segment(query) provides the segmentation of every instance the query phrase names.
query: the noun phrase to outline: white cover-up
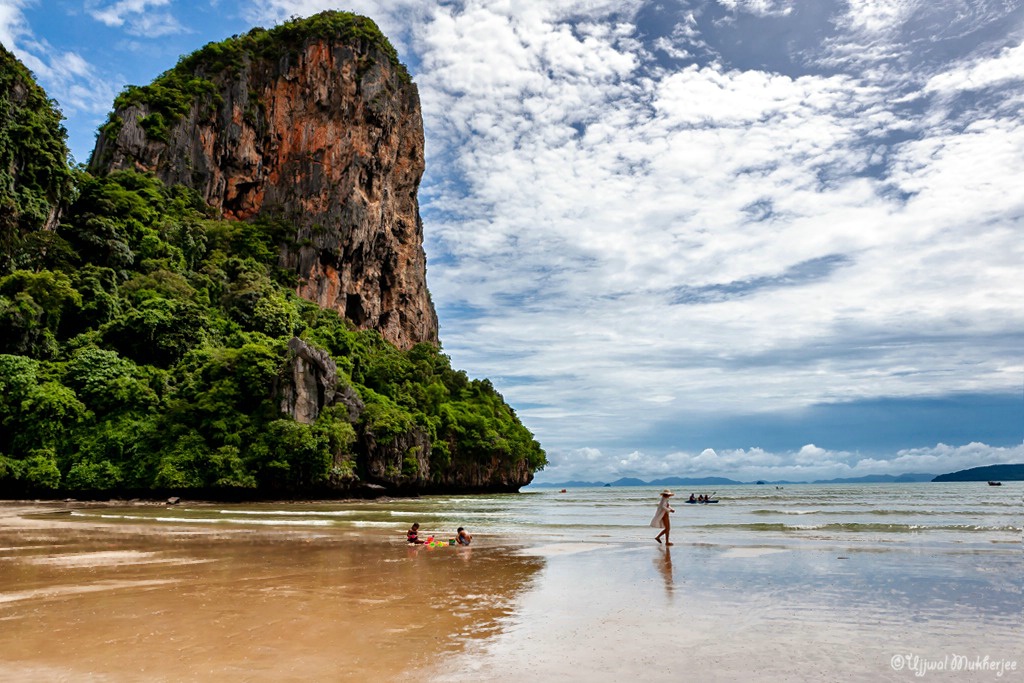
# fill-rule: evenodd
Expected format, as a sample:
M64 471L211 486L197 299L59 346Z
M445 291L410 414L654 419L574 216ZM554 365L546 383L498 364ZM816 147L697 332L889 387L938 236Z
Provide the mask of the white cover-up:
M655 528L661 528L665 526L663 520L664 517L669 514L670 507L669 496L662 496L659 502L657 510L650 524L650 527Z

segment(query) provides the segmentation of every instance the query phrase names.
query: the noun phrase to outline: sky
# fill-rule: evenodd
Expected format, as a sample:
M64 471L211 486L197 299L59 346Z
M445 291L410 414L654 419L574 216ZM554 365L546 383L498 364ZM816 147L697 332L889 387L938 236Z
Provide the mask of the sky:
M549 454L538 482L691 476L799 480L955 470L1024 458L1024 0L351 0L345 5L309 0L0 0L0 42L18 55L64 112L73 159L85 163L115 95L127 84L144 84L205 43L327 9L350 10L373 18L396 47L419 89L425 123L427 166L420 193L431 292L440 318L442 344L455 367L492 381Z

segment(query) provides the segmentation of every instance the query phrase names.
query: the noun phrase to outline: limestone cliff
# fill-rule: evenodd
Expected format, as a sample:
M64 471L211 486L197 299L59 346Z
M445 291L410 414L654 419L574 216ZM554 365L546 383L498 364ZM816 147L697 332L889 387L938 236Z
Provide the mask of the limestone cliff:
M423 234L416 193L424 169L423 130L417 91L394 51L371 20L341 12L327 12L205 46L147 86L126 88L100 132L90 163L91 172L116 185L123 169L149 172L165 184L189 186L222 217L232 222L230 233L254 240L268 274L262 288L239 285L244 297L205 288L213 306L225 306L229 322L277 338L293 334L283 366L269 374L269 407L253 419L269 419L262 430L209 437L223 464L231 453L244 453L226 475L211 467L201 473L217 486L256 483L261 495L366 495L519 490L546 461L543 450L491 383L452 369L438 346L437 319L426 285ZM277 265L297 275L296 294L339 313L358 328L379 331L383 337L353 332L333 315L314 315L272 290L290 278L273 269L275 242L280 250ZM85 210L71 212L68 238L86 254L94 241L106 246L87 217L107 206L86 203ZM255 327L242 309L261 296L279 316L266 326ZM205 261L224 263L231 241L205 252ZM203 265L200 281L219 272L230 281L229 269ZM142 260L136 265L148 271L158 260ZM170 466L161 471L161 482L172 480ZM124 254L141 251L124 242Z
M371 20L340 12L326 12L306 20L291 22L270 30L257 29L193 53L149 86L127 88L115 104L115 111L100 132L89 166L94 174L129 168L152 172L166 183L190 186L226 218L244 220L259 217L278 220L292 227L292 238L282 246L281 264L298 274L297 294L337 311L362 329L375 329L396 346L407 349L419 342L437 342L437 319L426 285L426 267L417 191L424 168L423 133L418 92L390 45Z

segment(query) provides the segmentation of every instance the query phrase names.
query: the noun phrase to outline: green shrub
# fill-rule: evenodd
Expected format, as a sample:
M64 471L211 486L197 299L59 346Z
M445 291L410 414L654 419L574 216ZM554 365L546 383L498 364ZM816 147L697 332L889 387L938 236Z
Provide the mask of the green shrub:
M65 479L65 488L72 490L97 491L104 491L117 489L122 483L123 479L119 468L108 461L104 460L98 463L88 462L76 463L70 470Z
M61 474L56 462L56 455L52 448L32 450L25 462L23 477L31 489L50 490L56 489L60 486Z

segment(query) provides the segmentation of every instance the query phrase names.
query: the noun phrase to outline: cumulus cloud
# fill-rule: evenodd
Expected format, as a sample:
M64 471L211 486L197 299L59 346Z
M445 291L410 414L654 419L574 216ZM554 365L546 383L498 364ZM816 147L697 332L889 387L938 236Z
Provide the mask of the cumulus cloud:
M476 5L471 13L451 9L422 29L423 75L419 78L431 132L450 155L445 170L426 180L432 247L452 263L430 273L440 306L481 312L463 320L442 319L442 338L457 361L491 376L547 377L549 381L516 383L507 393L546 442L560 448L565 432L609 437L624 424L655 420L689 404L703 410L798 406L829 399L943 394L955 390L1011 390L1017 381L999 343L984 352L982 340L1022 316L1007 303L1022 294L1005 257L1020 257L1015 228L1022 213L1011 170L1022 158L1017 121L995 118L957 134L926 110L910 119L888 84L853 73L791 77L765 71L729 69L713 61L671 73L649 72L615 33L585 36L562 30L551 16L527 33L512 18ZM873 16L854 28L880 35L907 18L908 5L872 5ZM583 39L605 69L563 69ZM622 395L679 396L677 405L642 402L643 412L621 410ZM494 47L483 51L473 27L485 27ZM954 237L966 222L973 227L970 245ZM816 277L796 278L817 263ZM670 308L682 298L699 306Z
M704 477L719 476L740 481L768 480L783 481L808 481L862 477L870 475L939 474L987 465L1024 461L1024 444L1007 447L996 447L974 442L959 446L940 443L930 447L901 450L888 457L869 457L845 451L832 451L809 444L794 452L769 452L758 448L726 450L705 449L699 453L675 452L664 454L635 451L618 458L594 449L575 451L558 457L537 479L538 483L577 480L609 482L624 477L652 480L667 477Z

